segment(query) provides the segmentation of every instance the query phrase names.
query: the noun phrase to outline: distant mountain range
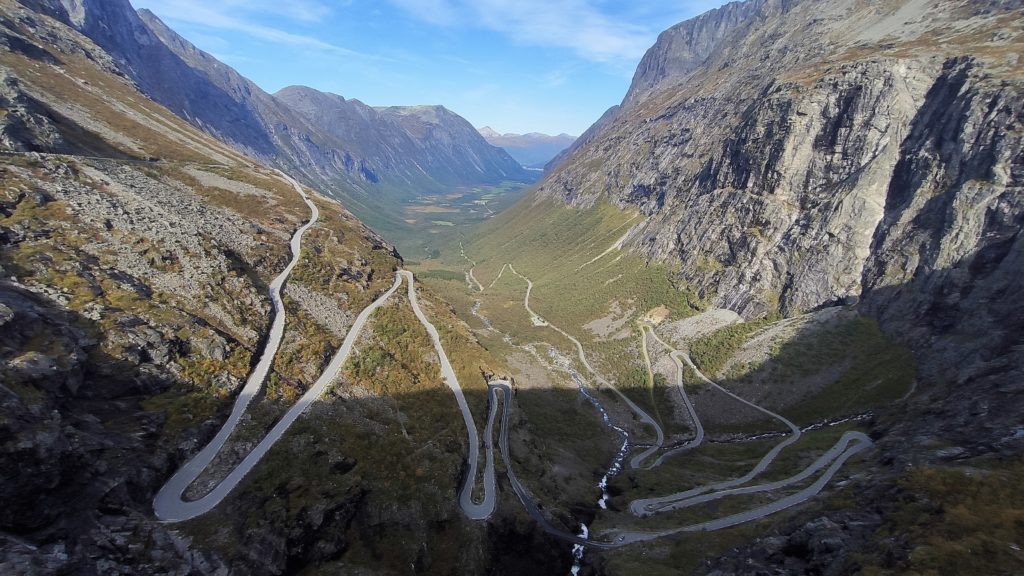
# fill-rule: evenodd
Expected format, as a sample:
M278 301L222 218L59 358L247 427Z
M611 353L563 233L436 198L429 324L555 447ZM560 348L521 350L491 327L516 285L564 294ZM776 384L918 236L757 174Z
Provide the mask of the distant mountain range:
M516 160L525 167L535 169L542 168L561 152L570 146L576 141L576 137L564 133L554 136L536 132L524 134L507 133L501 134L489 127L479 128L479 133L491 145L503 148Z
M537 177L504 151L487 143L465 119L439 106L373 108L357 101L303 87L291 87L272 95L177 34L149 10L135 11L127 0L84 0L72 4L48 0L26 2L84 34L114 59L114 66L145 94L199 128L255 158L282 168L331 194L372 226L384 229L396 224L387 219L395 202L417 195L444 192L455 186L494 184L509 180L530 182Z

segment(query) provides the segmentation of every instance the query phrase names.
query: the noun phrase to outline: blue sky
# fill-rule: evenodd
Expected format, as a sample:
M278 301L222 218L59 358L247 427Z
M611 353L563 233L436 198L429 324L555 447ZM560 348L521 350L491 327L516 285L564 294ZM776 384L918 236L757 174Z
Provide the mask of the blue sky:
M230 65L269 92L298 83L375 105L443 104L479 127L488 125L500 132L582 133L608 106L621 102L640 57L666 27L725 3L718 0L327 0L131 0L135 8L149 8L186 39Z

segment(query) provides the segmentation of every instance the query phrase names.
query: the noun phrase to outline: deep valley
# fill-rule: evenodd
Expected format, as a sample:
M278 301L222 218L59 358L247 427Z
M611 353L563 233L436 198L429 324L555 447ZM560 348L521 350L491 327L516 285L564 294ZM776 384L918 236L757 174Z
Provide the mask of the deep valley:
M1016 574L1024 572L1024 303L1024 5L1015 0L752 0L728 3L664 30L640 58L626 95L578 138L481 130L444 105L377 106L302 85L269 92L128 0L0 0L0 572L7 574L431 574L559 575L705 574ZM311 48L311 39L257 32Z

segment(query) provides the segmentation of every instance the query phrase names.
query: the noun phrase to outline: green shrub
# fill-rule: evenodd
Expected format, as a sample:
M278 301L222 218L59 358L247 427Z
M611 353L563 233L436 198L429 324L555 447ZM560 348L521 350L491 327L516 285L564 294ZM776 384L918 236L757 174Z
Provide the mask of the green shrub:
M432 269L419 272L416 274L418 278L428 278L448 281L463 282L465 278L464 273L456 271L441 269Z

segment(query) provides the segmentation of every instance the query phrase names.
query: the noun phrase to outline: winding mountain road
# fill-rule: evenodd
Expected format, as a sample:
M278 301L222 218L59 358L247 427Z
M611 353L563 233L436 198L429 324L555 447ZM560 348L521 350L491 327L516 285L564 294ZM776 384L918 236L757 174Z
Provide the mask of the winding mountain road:
M399 277L390 290L360 313L340 349L323 374L310 389L282 418L259 444L211 491L201 498L193 501L184 501L182 494L210 464L222 448L266 380L283 337L286 320L286 314L281 296L281 289L300 258L302 235L318 221L319 211L295 180L283 173L277 172L288 181L311 209L311 219L296 231L290 242L292 258L282 273L273 280L269 286L274 316L269 334L260 358L235 402L231 414L213 439L174 474L156 494L153 504L156 517L162 521L178 522L190 519L209 511L224 499L227 495L258 462L294 421L323 391L334 379L350 353L356 336L374 310L382 304L399 286Z
M677 373L676 382L676 388L683 402L694 425L695 433L694 438L680 446L668 450L661 454L652 465L648 466L648 470L661 465L668 457L694 449L701 445L705 438L705 430L702 423L697 414L694 406L686 391L683 377L684 371L682 362L677 357L669 354L676 366ZM650 359L647 353L647 337L648 331L660 344L664 345L663 341L658 337L650 325L643 323L641 327L643 336L642 343L644 355L648 370L651 371Z
M804 502L819 494L848 459L871 446L873 442L861 432L846 432L835 446L798 474L786 479L770 483L722 491L697 497L686 505L690 506L724 497L768 491L783 488L807 479L827 465L829 469L812 484L797 492L765 505L725 517L695 524L657 531L625 530L616 529L604 532L600 535L611 540L598 540L580 536L554 526L542 512L527 490L516 477L508 445L508 409L513 395L509 382L504 380L493 380L488 383L489 412L486 428L487 439L491 438L499 400L502 408L499 448L506 465L507 477L510 485L529 515L549 534L569 543L603 549L611 549L685 532L713 531L760 519Z
M474 275L474 269L476 265L476 262L468 258L465 252L462 242L460 242L460 252L462 256L471 266L467 273L467 282L471 289L475 283L478 292L483 292L484 288Z
M459 498L460 507L469 518L476 520L486 519L495 511L497 499L497 490L494 465L493 450L488 440L483 473L484 491L483 500L479 503L474 502L472 496L479 465L479 440L475 423L464 394L440 340L439 333L426 317L419 305L414 285L414 278L412 272L401 270L398 274L408 280L408 296L415 314L430 336L440 361L443 380L455 396L466 426L469 446L467 458L468 471ZM489 420L486 438L490 438L490 429L491 423Z
M681 527L658 531L611 530L604 532L601 536L610 537L614 547L623 546L638 542L651 540L685 532L712 531L730 527L760 519L805 502L818 495L849 458L871 447L873 443L867 436L859 432L846 432L833 450L841 447L841 451L828 468L815 482L799 491L762 506L721 518ZM788 480L777 483L779 488L792 483Z
M185 501L183 494L211 463L233 433L253 398L257 395L268 375L283 337L286 320L286 313L281 296L281 289L299 260L303 234L318 221L319 211L295 180L279 171L280 176L290 183L310 208L311 219L296 231L290 242L292 258L282 273L273 280L269 286L274 316L269 334L261 357L235 402L230 416L212 440L175 473L159 490L153 500L154 512L159 521L179 522L191 519L210 511L224 499L259 462L305 410L322 396L325 390L335 381L353 349L356 340L371 315L395 293L405 277L408 284L408 296L416 316L426 329L439 356L443 379L455 396L466 425L469 444L467 460L469 471L460 495L460 505L468 517L479 520L492 515L496 505L496 484L492 449L487 451L484 469L484 498L480 504L473 502L472 494L477 475L479 443L474 421L454 371L442 346L437 330L427 319L419 305L411 272L399 270L391 288L360 312L328 366L314 384L285 414L251 452L208 493L197 500Z
M780 451L800 438L800 430L792 422L777 414L738 397L704 376L684 353L664 342L650 326L643 325L645 353L647 332L668 350L677 367L677 386L696 428L695 438L683 446L662 454L655 466L671 453L694 448L704 442L704 429L683 386L683 363L689 365L707 384L737 400L785 423L793 433L771 450L750 472L739 478L695 488L670 495L632 501L629 509L638 516L695 505L724 497L772 491L804 481L827 466L825 472L813 483L797 492L760 507L706 522L659 531L606 530L601 541L573 534L554 526L515 475L508 443L509 417L513 389L507 380L488 381L488 415L484 433L483 498L474 502L473 493L480 470L480 442L472 412L441 342L439 332L420 308L413 273L398 269L393 286L359 313L338 351L314 385L294 404L247 456L211 491L195 501L185 501L182 496L222 449L266 379L283 336L286 316L280 293L285 282L298 262L303 234L318 221L319 212L295 180L280 172L312 210L310 220L296 231L290 242L293 257L285 269L269 286L274 316L262 355L235 402L231 414L215 437L167 481L154 498L154 513L163 522L178 522L194 518L213 509L236 487L308 407L321 398L326 389L336 381L369 317L397 291L404 279L407 283L409 301L416 316L428 333L439 359L442 378L454 395L466 426L468 443L467 472L458 496L459 505L468 518L482 521L494 514L497 503L497 485L492 441L499 403L502 411L498 445L505 462L508 482L528 513L548 533L569 543L607 549L685 532L715 530L759 519L803 502L818 494L849 458L872 445L870 438L859 432L846 432L836 445L803 470L784 480L741 487L768 467ZM655 427L658 443L633 459L634 469L663 445L664 435L658 423L592 368L579 341L542 318L528 306L533 283L508 264L508 269L528 283L523 305L537 326L548 326L575 343L581 364L602 384L614 390L643 422Z
M490 439L493 429L493 422L497 412L499 393L501 394L502 416L499 440L499 448L506 465L506 473L510 485L528 513L542 528L546 533L573 544L592 545L608 548L613 546L607 543L595 542L555 527L540 510L528 491L519 481L514 472L508 442L508 408L512 398L512 391L509 382L504 380L490 380L488 384L490 410L486 427L487 438ZM488 453L494 450L488 445Z
M800 428L784 417L740 397L707 378L684 352L674 348L660 338L651 325L642 324L644 353L646 349L648 333L668 351L677 369L677 387L695 427L695 437L684 445L663 453L650 468L660 465L669 455L699 447L705 438L705 430L685 389L684 378L684 364L690 367L708 385L738 401L782 422L791 430L786 438L775 446L748 472L740 477L660 497L636 500L630 503L630 511L641 517L664 511L688 507L727 497L773 491L803 482L827 466L825 472L811 485L768 504L722 518L660 531L613 529L601 533L602 541L573 534L552 525L515 476L508 448L508 406L511 401L511 391L506 381L489 381L489 396L490 408L487 426L488 439L492 432L498 399L497 390L502 392L502 423L499 444L505 462L509 482L528 513L550 535L577 545L609 549L686 532L712 531L760 519L804 502L819 494L849 458L873 445L871 439L861 432L847 431L834 446L801 471L785 479L756 485L742 486L766 470L782 450L799 440L801 433ZM635 468L662 446L663 437L660 427L643 411L596 373L587 360L581 342L550 323L530 308L529 299L533 286L532 281L507 264L510 271L528 283L523 305L536 326L547 326L557 331L575 344L581 363L600 382L615 390L641 418L654 426L658 432L659 441L656 446L633 458L631 465Z
M620 390L605 379L592 367L587 359L584 349L580 341L554 324L550 323L529 307L529 299L534 285L531 280L517 271L512 264L508 264L509 271L527 282L527 288L524 300L524 307L530 315L534 325L540 327L548 327L554 330L572 342L576 347L579 360L596 381L615 392L634 413L641 422L650 426L655 430L656 440L652 446L630 460L630 467L636 469L643 460L660 450L664 443L664 433L658 422Z
M488 445L484 469L484 499L479 503L474 502L472 496L479 465L479 442L473 417L449 360L441 344L439 334L420 308L411 271L398 270L393 286L359 314L329 365L316 382L285 414L251 452L209 493L194 501L183 500L182 494L210 464L237 425L249 402L261 386L280 341L280 336L269 341L263 355L270 358L262 372L259 366L250 376L250 383L256 383L252 389L243 390L244 398L240 395L232 414L213 440L186 464L163 486L154 499L154 511L158 519L168 522L178 522L190 519L210 511L226 497L257 464L298 418L335 381L353 349L356 340L370 316L396 292L404 278L408 285L408 296L415 314L430 336L440 360L442 377L455 396L466 425L469 447L467 458L468 472L459 497L460 506L468 517L475 520L485 519L493 513L497 502L493 452ZM283 324L284 312L283 308L276 308L278 317Z
M685 362L705 383L736 400L782 422L789 428L791 433L781 442L774 446L752 469L742 476L725 481L697 487L665 496L636 500L630 503L630 510L636 515L643 516L665 508L670 503L683 500L707 492L724 490L747 483L768 468L782 450L799 440L801 433L800 428L784 417L738 396L706 377L693 363L689 356L667 344L653 329L649 333L663 346L671 351L669 356L676 362L678 370L679 386L683 387L681 362Z

